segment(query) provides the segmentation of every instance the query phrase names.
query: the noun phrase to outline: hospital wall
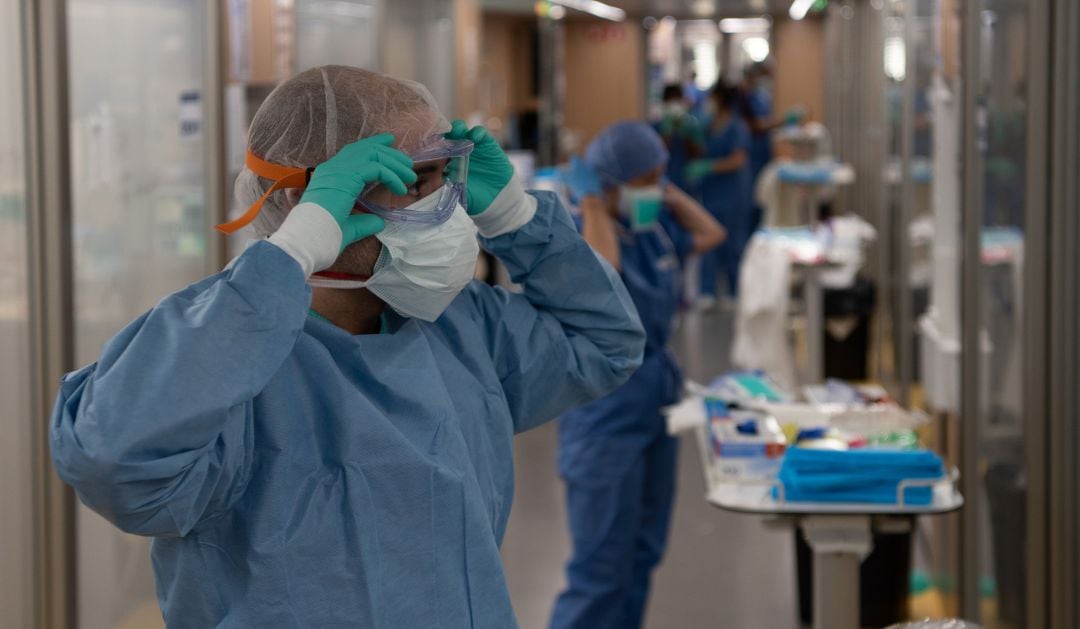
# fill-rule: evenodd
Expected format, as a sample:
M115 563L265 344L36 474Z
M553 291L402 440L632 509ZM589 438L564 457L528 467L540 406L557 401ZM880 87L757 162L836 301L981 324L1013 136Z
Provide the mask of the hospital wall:
M622 119L640 119L644 117L645 91L645 77L643 72L627 70L644 67L644 38L642 29L631 23L603 23L593 20L566 20L565 27L566 89L564 111L564 128L582 148L607 125Z
M799 21L780 19L774 22L772 37L775 91L773 108L777 112L784 112L796 106L805 107L809 121L824 121L825 50L824 23L822 19L810 19Z
M536 62L536 20L529 16L500 13L485 12L482 17L482 25L480 39L479 78L477 106L484 113L492 130L504 137L508 126L516 118L526 113L537 111L537 98L533 78L533 69Z
M566 19L561 28L562 54L565 60L562 77L563 93L562 136L564 153L580 150L607 125L622 119L644 117L645 77L643 72L629 70L644 67L644 33L637 23L615 23L585 19ZM538 87L534 84L543 78L534 76L538 43L535 17L493 12L484 14L482 33L481 80L478 106L491 118L505 122L516 116L537 110Z

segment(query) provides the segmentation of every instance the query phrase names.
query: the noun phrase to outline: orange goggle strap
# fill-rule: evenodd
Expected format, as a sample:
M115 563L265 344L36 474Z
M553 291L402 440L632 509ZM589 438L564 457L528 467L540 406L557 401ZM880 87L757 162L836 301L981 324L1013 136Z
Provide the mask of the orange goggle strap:
M285 166L269 162L255 155L249 149L246 153L245 162L247 168L260 177L274 181L273 185L241 216L231 221L216 226L217 230L226 234L232 234L251 223L259 213L268 197L276 191L289 188L296 189L302 189L306 187L310 179L312 169Z

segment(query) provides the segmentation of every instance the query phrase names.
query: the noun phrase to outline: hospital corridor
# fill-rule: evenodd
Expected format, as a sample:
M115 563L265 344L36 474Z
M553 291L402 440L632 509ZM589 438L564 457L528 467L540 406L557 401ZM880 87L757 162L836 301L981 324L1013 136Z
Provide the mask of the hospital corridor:
M0 0L0 523L0 629L430 629L1077 629L1080 622L1080 4L1074 0Z

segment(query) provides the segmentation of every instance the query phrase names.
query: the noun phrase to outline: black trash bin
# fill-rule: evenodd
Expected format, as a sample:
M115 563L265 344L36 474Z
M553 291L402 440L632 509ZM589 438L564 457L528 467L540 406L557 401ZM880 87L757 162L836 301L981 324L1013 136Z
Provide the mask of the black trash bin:
M868 379L868 365L870 321L876 304L876 291L873 281L858 277L851 287L840 289L824 289L824 311L827 329L821 332L824 336L824 377L847 380L862 381Z
M908 604L910 584L912 535L915 518L911 518L911 525L906 532L893 533L874 531L873 536L873 550L860 566L860 624L864 627L883 627L904 621L908 618ZM808 626L813 622L813 559L812 552L799 526L795 532L800 620Z

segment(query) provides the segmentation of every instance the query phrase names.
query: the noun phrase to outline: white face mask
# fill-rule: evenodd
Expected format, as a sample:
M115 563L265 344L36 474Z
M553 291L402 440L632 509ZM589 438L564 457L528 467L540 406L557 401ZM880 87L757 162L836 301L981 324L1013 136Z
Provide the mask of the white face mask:
M684 103L676 101L670 101L663 104L663 114L675 117L681 117L687 113L687 108Z
M620 187L619 204L619 212L630 221L631 228L635 231L647 231L658 222L663 204L663 190L659 184L642 187L634 187L624 186Z
M355 288L367 288L401 315L434 322L473 278L479 250L476 226L459 203L450 218L445 223L429 225L415 223L387 221L385 229L374 236L383 244L382 252L375 265L373 274L369 280L342 280L312 276L307 282L313 286L342 289ZM439 194L431 194L406 208L421 211L429 210L428 205L438 201Z

